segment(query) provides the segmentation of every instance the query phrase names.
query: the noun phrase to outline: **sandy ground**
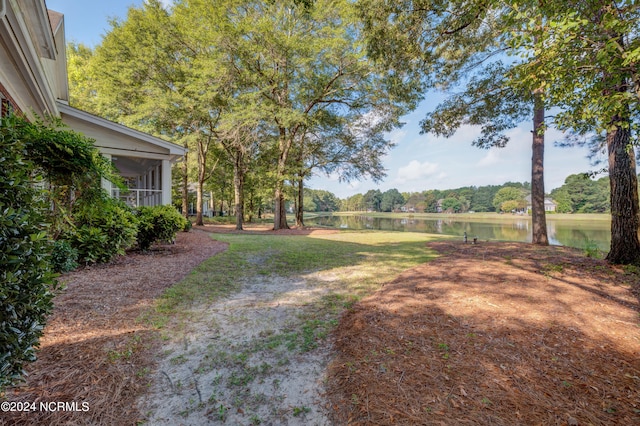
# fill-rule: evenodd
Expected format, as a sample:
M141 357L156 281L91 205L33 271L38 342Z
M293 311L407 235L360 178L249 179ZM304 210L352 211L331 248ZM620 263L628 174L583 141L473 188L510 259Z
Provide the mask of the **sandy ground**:
M180 337L167 340L162 347L164 355L158 366L155 382L141 406L141 411L149 414L149 423L167 425L237 424L288 425L330 425L325 413L324 384L325 370L329 357L329 347L324 347L301 353L299 348L290 348L279 342L296 333L298 317L305 305L317 298L324 292L303 279L272 278L257 282L245 283L242 291L226 299L208 306L201 306L188 314L194 319Z
M616 267L572 249L512 243L431 243L424 249L438 252L442 257L409 270L345 313L330 339L308 337L304 322L314 317L313 304L340 283L322 271L302 276L268 277L243 283L241 291L215 303L198 305L184 315L190 322L159 332L138 319L165 289L177 282L202 261L226 248L205 233L196 230L179 236L175 245L158 246L149 254L134 253L111 264L86 268L64 276L67 288L55 301L56 308L45 330L38 361L29 367L28 382L5 395L8 401L36 402L67 401L90 404L90 411L2 413L1 425L103 425L144 423L166 425L344 425L434 424L445 425L640 425L640 344L639 319L640 275L636 267ZM307 235L315 230L282 231ZM228 226L218 231L233 232Z
M150 424L177 425L227 424L232 425L329 425L324 385L331 349L327 342L304 347L301 318L311 305L330 290L332 278L323 277L321 272L297 277L266 277L258 281L244 282L240 292L213 304L197 306L188 312L189 321L184 330L164 339L152 386L139 405L140 411ZM308 235L312 233L333 233L333 230L293 229L277 231L283 235ZM211 232L235 232L230 224L195 228ZM274 233L262 225L246 227L245 232ZM251 262L262 262L260 258Z

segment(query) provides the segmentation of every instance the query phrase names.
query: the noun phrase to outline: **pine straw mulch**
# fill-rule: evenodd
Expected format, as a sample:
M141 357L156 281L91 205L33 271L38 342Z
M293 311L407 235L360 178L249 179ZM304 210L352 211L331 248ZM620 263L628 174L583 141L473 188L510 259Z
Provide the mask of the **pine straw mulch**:
M82 402L88 403L89 412L73 411L2 413L0 425L27 425L113 425L135 424L141 417L136 406L136 399L149 383L144 370L151 365L157 340L151 327L138 320L141 314L151 307L154 301L165 289L178 282L201 262L226 248L226 244L212 240L205 232L178 233L175 244L155 245L148 253L130 253L109 264L87 267L64 275L59 279L66 284L66 289L54 299L55 308L45 328L37 361L28 368L29 374L26 384L7 392L6 400L34 403L75 402L79 410L83 409Z
M640 279L636 269L610 266L603 261L585 257L581 251L559 247L541 247L518 243L483 243L475 245L452 242L438 242L427 245L442 255L437 259L409 270L345 314L335 333L337 357L329 368L328 393L332 401L335 424L370 425L410 424L415 425L640 425L640 341L638 292Z

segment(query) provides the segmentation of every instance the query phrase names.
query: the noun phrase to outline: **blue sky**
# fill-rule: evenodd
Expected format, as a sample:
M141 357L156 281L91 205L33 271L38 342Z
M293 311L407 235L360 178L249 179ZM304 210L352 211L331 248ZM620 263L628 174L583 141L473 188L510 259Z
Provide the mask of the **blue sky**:
M531 122L527 122L510 131L511 141L506 148L485 150L472 147L471 143L479 133L479 129L471 127L462 128L453 137L446 139L419 133L419 121L444 98L442 94L429 93L416 111L404 117L405 126L390 133L389 137L397 145L385 157L383 163L388 176L377 185L369 180L348 183L342 182L335 176L318 176L311 179L306 186L316 189L326 189L343 198L372 189L386 190L395 188L402 192L413 192L431 189L448 189L473 185L477 186L499 184L509 181L523 182L531 180ZM94 46L100 43L103 35L109 30L109 18L125 18L129 6L142 4L143 0L112 0L97 2L82 0L46 0L47 7L65 14L66 40ZM549 130L546 136L545 159L545 188L547 192L562 185L568 175L593 170L586 156L587 150L576 148L556 148L552 142L562 139L560 132Z

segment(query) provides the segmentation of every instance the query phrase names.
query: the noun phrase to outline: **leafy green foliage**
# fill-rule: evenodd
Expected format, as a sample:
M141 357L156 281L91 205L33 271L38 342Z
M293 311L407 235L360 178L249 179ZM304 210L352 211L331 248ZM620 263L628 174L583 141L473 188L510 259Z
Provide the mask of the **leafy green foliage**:
M370 210L379 212L381 209L382 195L381 191L376 189L377 190L370 190L366 192L363 196L363 202L366 208Z
M609 206L610 190L608 177L604 177L597 180L592 180L587 174L574 174L567 177L563 185L559 188L552 190L551 195L559 202L560 212L588 213L604 213L610 210Z
M28 146L24 139L25 121L15 117L5 117L0 123L0 266L0 360L0 390L19 381L24 374L23 369L26 363L35 360L35 351L48 314L52 308L53 293L57 285L48 260L51 252L51 246L47 237L43 213L46 208L42 195L34 185L34 164L27 159Z
M611 244L607 259L611 263L640 264L640 240L638 236L640 223L635 154L630 147L637 144L640 127L639 65L637 51L640 47L640 37L637 29L640 22L640 6L634 1L611 2L603 1L566 2L562 1L530 2L524 1L510 14L514 22L522 22L529 10L537 8L547 25L543 28L530 20L526 32L521 32L511 40L511 45L517 47L525 60L514 68L513 81L524 87L543 87L545 104L558 108L553 121L558 129L570 131L583 138L595 141L605 141L611 187Z
M144 206L137 209L137 217L139 221L137 233L137 239L140 249L144 250L148 250L155 241L170 241L174 240L177 232L186 229L188 220L183 217L173 206L162 206L148 207Z
M91 47L80 43L69 42L66 47L70 102L74 107L87 111L96 112L96 100L95 96L96 88L96 79L95 72L91 65L91 62L94 56L94 52Z
M60 186L65 185L81 189L85 186L94 185L101 177L114 182L119 182L119 176L109 160L102 156L93 144L93 140L73 131L66 129L60 119L50 119L49 123L38 121L31 123L25 123L26 137L28 141L29 158L42 170L45 177L51 184Z
M452 95L443 102L421 122L422 132L449 137L453 135L462 125L479 126L481 130L479 137L471 143L475 146L487 149L493 147L504 147L510 141L506 132L533 115L533 103L531 94L525 90L509 87L508 70L502 63L494 63L489 65L477 75L473 76L467 84L464 92Z
M83 225L77 229L72 237L73 245L77 249L80 259L85 263L92 263L107 262L113 258L116 254L108 245L108 236L101 228L87 225Z
M304 200L304 211L309 212L319 212L338 211L340 206L340 200L331 192L324 190L305 189L304 192L305 195Z
M436 213L440 211L461 212L473 211L478 212L489 212L496 211L493 201L499 191L504 188L512 188L506 191L512 195L514 200L519 200L517 208L523 209L527 206L523 199L531 190L531 184L527 182L522 183L516 182L507 182L502 185L474 186L442 190L424 190L426 191L399 194L395 188L382 193L378 190L370 190L365 194L356 194L346 199L341 201L341 211L360 211L368 209L378 212L386 194L388 198L391 194L400 195L403 201L398 198L394 208L405 206L408 212L425 213Z
M59 239L54 242L51 258L52 269L56 272L67 272L73 270L79 266L77 261L79 256L78 250L71 246L71 245L67 240Z
M458 213L462 211L462 203L457 198L449 197L444 199L443 199L441 204L441 208L443 212L451 212Z
M93 140L66 128L60 119L49 118L46 122L38 119L33 122L14 118L16 128L24 142L26 156L31 162L33 171L48 183L41 187L40 193L52 207L45 211L49 225L49 234L54 238L72 229L74 225L72 214L73 204L96 191L102 179L106 179L117 185L122 181L110 160L104 158L93 144Z
M382 194L380 205L381 211L386 212L390 212L395 210L399 208L405 204L405 200L403 196L397 189L393 188L386 191Z
M525 192L519 188L511 187L507 187L501 188L496 194L493 201L496 211L509 211L520 208L525 208L527 204L524 200Z
M115 256L124 254L126 250L135 244L138 222L136 217L129 207L122 202L112 198L102 189L95 189L84 194L83 198L77 202L73 209L75 229L68 238L79 253L80 260L86 263L107 262Z
M272 2L250 0L180 1L168 10L157 0L149 0L138 8L130 7L126 21L113 20L111 29L94 53L78 44L69 47L72 90L75 100L87 99L85 103L95 113L142 130L167 135L191 148L190 174L201 191L207 180L214 181L217 169L233 166L236 213L242 222L243 191L251 191L247 198L250 213L267 188L281 208L290 194L284 183L302 181L315 169L338 175L346 181L366 176L378 181L386 173L380 161L393 144L384 136L399 124L399 117L415 104L419 96L415 88L400 84L401 79L383 73L364 53L360 22L355 15L352 2L345 0L291 0ZM280 217L277 226L286 227L286 217ZM261 172L261 164L268 164L267 172ZM277 207L276 217L284 210ZM224 177L229 183L231 172Z

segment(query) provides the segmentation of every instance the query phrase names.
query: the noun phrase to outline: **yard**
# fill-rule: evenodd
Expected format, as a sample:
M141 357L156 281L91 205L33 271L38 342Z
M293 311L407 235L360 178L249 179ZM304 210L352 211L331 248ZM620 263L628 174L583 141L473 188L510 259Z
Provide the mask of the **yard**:
M341 232L311 229L273 232L256 226L238 235L225 226L210 226L179 235L176 245L156 246L150 253L129 255L110 265L83 269L64 276L67 288L56 300L56 308L45 331L39 360L31 366L27 383L8 395L8 401L87 401L90 411L26 412L0 418L5 424L204 424L449 424L566 424L632 424L640 422L640 344L638 295L640 280L637 269L612 267L577 250L512 243L465 244L457 240L437 240L426 234L382 232Z

